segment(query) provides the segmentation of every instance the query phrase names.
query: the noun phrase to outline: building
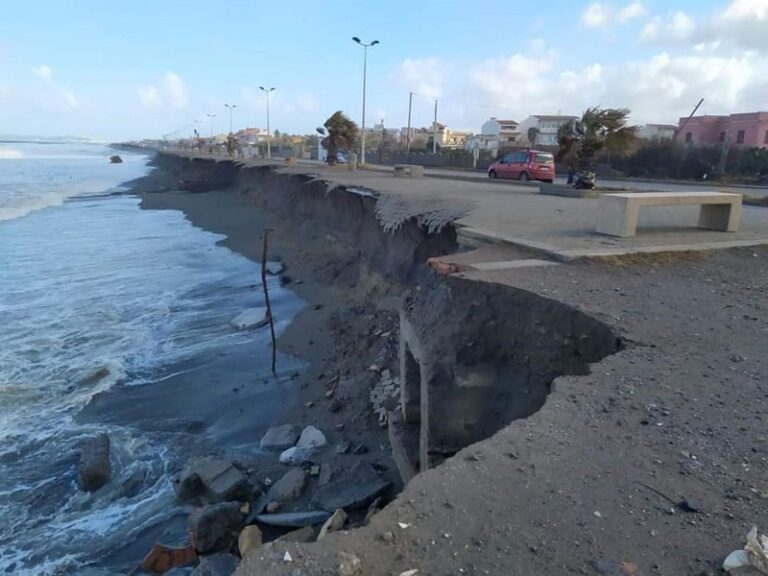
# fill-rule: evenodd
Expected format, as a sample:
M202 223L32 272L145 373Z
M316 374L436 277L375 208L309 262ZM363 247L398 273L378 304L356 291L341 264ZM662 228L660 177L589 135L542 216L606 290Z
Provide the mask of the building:
M463 148L467 139L473 134L469 132L452 131L444 124L434 122L430 128L429 137L431 138L436 135L436 141L438 146L442 148L451 149Z
M482 143L482 149L490 150L496 152L500 149L508 148L516 145L520 137L519 125L517 121L511 120L503 120L492 117L481 126L481 138L474 141L477 143Z
M532 146L555 146L558 144L557 135L559 129L564 125L571 121L579 119L575 116L559 115L532 115L519 124L519 130L523 138ZM533 138L529 138L529 134L535 135ZM535 133L531 132L535 128Z
M726 115L711 115L697 116L690 118L680 118L678 132L676 136L676 141L692 145L715 145L724 143L737 148L748 148L753 147L768 148L768 112L754 112Z
M250 146L256 145L260 142L265 141L269 134L266 129L258 128L245 128L235 132L235 137L240 141L241 145Z
M642 126L638 132L638 136L642 139L647 140L674 140L677 129L677 125L661 124L647 124Z

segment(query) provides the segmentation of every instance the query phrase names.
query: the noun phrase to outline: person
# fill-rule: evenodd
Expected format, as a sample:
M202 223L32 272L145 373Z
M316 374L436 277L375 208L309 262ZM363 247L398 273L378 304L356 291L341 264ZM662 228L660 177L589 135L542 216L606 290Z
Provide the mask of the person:
M572 166L568 168L567 179L567 185L572 185L574 181L574 178L575 172Z

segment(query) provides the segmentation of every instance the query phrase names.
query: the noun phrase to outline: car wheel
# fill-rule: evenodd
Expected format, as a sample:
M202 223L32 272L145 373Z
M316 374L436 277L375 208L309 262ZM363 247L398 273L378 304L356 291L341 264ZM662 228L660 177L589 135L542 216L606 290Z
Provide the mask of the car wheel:
M495 179L497 178L497 174L494 170L490 170L488 174L490 179Z
M527 173L522 171L519 177L519 180L523 182L528 182L530 179Z

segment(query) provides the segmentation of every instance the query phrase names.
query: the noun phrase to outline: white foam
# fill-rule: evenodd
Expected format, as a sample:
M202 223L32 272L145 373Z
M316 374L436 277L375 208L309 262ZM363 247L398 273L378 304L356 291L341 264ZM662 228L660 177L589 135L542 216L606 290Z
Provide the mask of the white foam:
M23 158L24 154L20 151L15 149L7 148L0 148L0 160L15 160Z

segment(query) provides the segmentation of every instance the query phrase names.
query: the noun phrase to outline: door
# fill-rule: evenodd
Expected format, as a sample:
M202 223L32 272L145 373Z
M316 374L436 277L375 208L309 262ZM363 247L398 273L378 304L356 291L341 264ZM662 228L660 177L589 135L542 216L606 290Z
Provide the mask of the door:
M497 176L501 178L511 178L511 168L513 160L514 155L513 153L509 153L502 157L502 158L497 166Z
M519 179L520 173L524 170L527 163L528 156L528 152L518 152L513 155L510 165L509 177L515 179Z

